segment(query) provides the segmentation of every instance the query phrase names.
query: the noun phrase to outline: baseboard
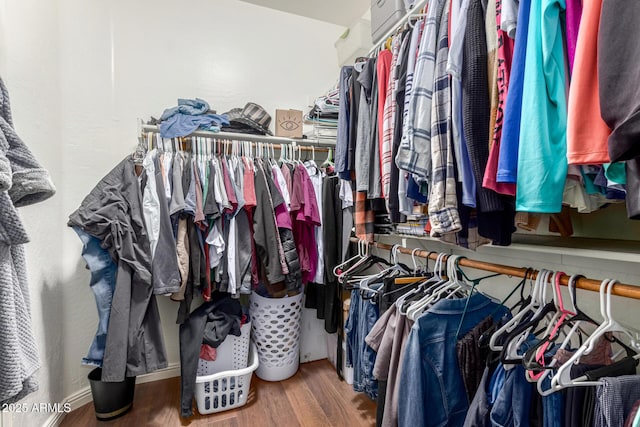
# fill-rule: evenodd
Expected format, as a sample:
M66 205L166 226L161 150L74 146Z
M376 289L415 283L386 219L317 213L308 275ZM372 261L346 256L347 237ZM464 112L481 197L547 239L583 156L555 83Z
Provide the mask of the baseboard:
M164 369L136 377L136 384L140 384L152 382L180 376L180 363L173 363ZM64 404L69 403L72 412L88 403L92 402L92 397L90 387L86 387L69 396L60 403ZM45 423L43 427L58 427L67 413L61 412L52 414ZM0 427L12 427L10 414L2 413L2 415Z
M56 427L60 425L64 419L67 414L68 413L62 412L54 412L45 422L42 427Z
M140 384L157 381L180 376L180 364L176 362L171 364L166 368L144 375L138 376L136 380L136 384Z
M12 427L12 414L9 412L0 412L0 427Z

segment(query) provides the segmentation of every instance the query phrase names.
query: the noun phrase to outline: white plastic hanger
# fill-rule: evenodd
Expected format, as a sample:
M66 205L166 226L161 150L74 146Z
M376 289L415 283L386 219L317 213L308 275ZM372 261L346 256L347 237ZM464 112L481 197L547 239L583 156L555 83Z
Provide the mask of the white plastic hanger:
M415 321L422 313L426 309L431 305L436 302L448 291L453 291L460 286L457 279L457 275L453 272L451 268L459 256L455 255L451 255L446 258L446 263L448 280L441 282L433 292L411 305L407 311L407 317L411 320Z
M341 273L337 276L339 283L344 283L346 276L366 262L369 257L369 245L367 241L362 240L363 248L363 253L360 259L358 260L348 268Z
M399 264L398 259L398 252L401 245L394 245L392 248L393 265L379 272L360 279L360 283L359 288L377 293L383 289L371 289L368 284L376 281L384 277L388 277L393 274L405 274L409 272Z
M534 356L535 360L547 368L544 364L544 355L547 350L553 341L557 340L566 324L567 318L577 315L575 311L571 311L565 308L560 287L560 280L564 273L562 272L556 272L552 280L554 293L554 303L556 308L556 312L549 324L546 330L542 336L543 344L536 349ZM547 370L546 368L543 372L537 373L527 370L526 373L526 379L530 382L536 382Z
M578 311L576 300L576 282L579 275L574 274L569 279L568 287L571 303L571 309L566 311L577 313ZM576 320L558 349L566 349L571 343L584 321L580 320ZM543 396L547 396L554 392L553 387L546 390L543 389L543 385L546 379L552 375L555 371L552 369L547 369L543 372L542 376L537 379L537 391ZM553 358L548 367L553 369L558 363L557 359ZM531 376L527 375L527 379L529 380Z
M434 270L434 276L422 282L418 287L413 290L408 292L400 297L396 302L397 308L400 314L406 315L408 311L403 309L403 305L405 301L408 297L412 296L424 291L427 285L435 283L442 281L440 274L442 261L446 255L444 253L440 253L437 258L435 263Z
M636 349L640 348L637 338L621 325L613 318L611 307L611 294L613 286L617 283L618 280L606 279L601 283L600 290L600 305L601 313L604 319L602 323L575 352L568 361L559 367L558 371L551 381L551 388L554 391L567 387L578 386L601 385L600 381L584 381L582 378L578 379L572 379L570 369L573 364L579 361L582 356L592 351L599 339L609 332L622 332L629 337L631 347Z
M415 256L415 253L421 249L418 248L414 248L411 253L411 257L414 269L413 270L413 274L417 274L419 270L418 267Z
M349 272L351 272L359 267L355 264L348 269L348 270L344 272L344 277L341 283L344 283L347 275L350 277L345 282L352 284L357 283L359 287L360 282L364 279L368 279L370 281L378 278L378 276L384 269L380 270L379 272L373 273L368 274L354 275ZM366 262L369 257L370 253L368 252L366 256L362 262ZM400 245L393 245L392 252L395 247ZM365 243L367 250L369 246ZM372 267L376 266L375 263Z
M542 312L547 304L547 292L549 287L553 288L553 279L559 274L545 269L544 276L541 280L541 286L538 300L539 304L532 317L538 317ZM524 343L529 339L529 336L534 328L534 325L532 325L515 338L511 339L505 352L506 357L513 360L521 360L524 355L519 354L519 350ZM549 321L549 323L554 320L555 312ZM516 366L512 365L508 367L511 369ZM552 291L553 295L555 296L553 289ZM553 278L551 277L553 273Z
M606 296L607 288L612 280L607 278L602 281L599 292L600 304L600 310L604 320L602 324L598 327L564 364L560 365L557 372L553 377L551 381L551 386L548 390L544 390L544 396L567 387L583 385L593 385L586 382L579 383L572 380L570 371L573 364L578 362L581 356L586 353L590 343L596 335L600 336L597 331L605 330L608 323L607 319Z
M542 279L546 270L541 270L537 275L531 294L531 302L491 335L489 346L492 351L502 351L503 346L497 344L498 340L503 334L511 332L529 312L537 308L538 306L538 299L540 291Z
M345 267L353 262L358 260L365 256L364 254L363 247L363 240L359 240L358 243L358 253L351 258L339 264L334 267L333 272L336 277L339 277L341 273L338 271Z

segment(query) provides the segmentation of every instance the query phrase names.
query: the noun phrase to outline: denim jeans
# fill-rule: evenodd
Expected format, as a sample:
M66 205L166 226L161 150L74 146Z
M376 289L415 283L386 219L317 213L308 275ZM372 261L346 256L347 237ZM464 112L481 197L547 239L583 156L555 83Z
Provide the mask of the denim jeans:
M100 240L86 233L78 227L73 227L83 244L82 255L91 273L90 284L91 289L94 293L99 317L97 332L86 357L82 359L82 364L102 367L106 338L113 295L116 279L117 266L112 259L108 251L102 248Z
M354 371L354 378L353 387L354 391L366 393L373 400L377 399L378 382L373 375L373 370L375 363L376 355L375 351L366 344L365 339L375 324L379 317L379 307L371 300L366 300L361 297L359 290L353 290L351 296L351 301L349 313L345 329L347 344L347 366L352 366ZM383 286L382 284L371 285L372 288Z
M532 385L526 381L525 370L522 365L517 365L513 368L509 370L505 370L504 366L500 364L495 371L490 384L490 400L493 406L490 413L491 425L495 427L525 427L529 425L529 416L531 401L532 389Z
M457 359L456 346L459 336L463 336L485 318L491 315L497 320L506 314L506 310L480 293L476 293L468 298L440 300L417 319L411 330L404 352L400 377L398 411L400 427L411 426L463 426L469 405Z
M526 380L526 373L523 365L516 365L512 369L506 370L500 362L492 377L489 388L490 390L490 402L493 404L490 416L492 426L499 427L523 427L529 425L530 417L531 398L533 390L533 385ZM530 335L527 341L523 343L519 349L519 354L526 352L530 347L536 343L535 337Z
M564 424L565 412L564 414L565 395L565 391L559 391L542 397L543 421L543 427L562 427ZM545 353L545 359L550 360L558 350L559 346L555 346ZM543 383L543 389L546 390L550 388L551 384L551 377L546 377Z
M560 391L542 397L543 416L543 427L562 427L564 424L564 401L565 395L564 391ZM543 389L548 389L551 385L551 379L548 377L544 379Z

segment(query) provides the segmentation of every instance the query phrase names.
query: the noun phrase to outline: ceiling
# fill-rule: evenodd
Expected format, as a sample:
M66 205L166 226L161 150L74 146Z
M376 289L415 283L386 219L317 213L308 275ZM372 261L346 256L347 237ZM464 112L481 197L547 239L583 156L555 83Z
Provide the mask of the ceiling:
M370 7L370 0L325 0L321 1L315 0L241 0L245 2L281 11L290 13L331 23L342 26L348 27L365 14Z

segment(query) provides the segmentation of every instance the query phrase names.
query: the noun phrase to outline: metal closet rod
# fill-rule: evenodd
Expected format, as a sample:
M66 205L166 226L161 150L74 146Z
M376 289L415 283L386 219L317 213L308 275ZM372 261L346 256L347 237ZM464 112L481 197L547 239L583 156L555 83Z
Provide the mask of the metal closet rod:
M293 146L295 150L294 149L294 154L298 149L307 152L329 152L332 148L320 147L317 148L313 146L305 146L298 144L295 145L291 144L266 143L265 143L264 147L266 151L270 151L272 145L275 150L281 150L283 146ZM258 147L259 142L251 141L245 141L252 145L252 147ZM219 142L224 146L224 139L220 138ZM241 143L244 141L237 141ZM189 138L188 136L184 138Z
M225 140L259 142L270 143L280 146L276 143L294 144L297 146L331 147L335 147L335 142L321 141L314 139L294 138L260 135L239 133L223 132L215 132L198 130L183 138L198 137L202 137L210 139ZM142 125L141 129L143 133L160 133L159 127L154 125Z
M490 272L499 273L505 275L519 277L525 277L528 268L510 266L473 260L468 258L460 258L459 265ZM635 299L640 299L640 287L626 284L617 283L612 288L612 294L623 297ZM576 288L597 292L600 290L601 281L583 277L576 279ZM425 250L414 251L414 256L436 260L438 253L432 252ZM394 246L378 242L368 243L377 248L385 250L391 250ZM398 252L405 254L411 255L413 251L407 248L399 247ZM561 278L561 283L564 287L568 285L570 276L564 275ZM534 270L528 275L533 279L537 278L538 271ZM351 236L350 241L356 243L361 241L356 238Z

